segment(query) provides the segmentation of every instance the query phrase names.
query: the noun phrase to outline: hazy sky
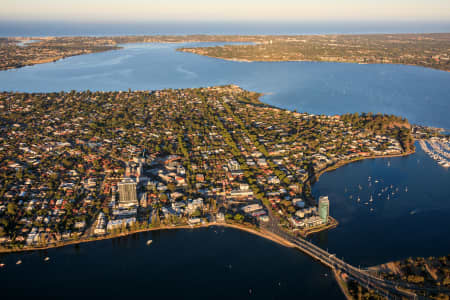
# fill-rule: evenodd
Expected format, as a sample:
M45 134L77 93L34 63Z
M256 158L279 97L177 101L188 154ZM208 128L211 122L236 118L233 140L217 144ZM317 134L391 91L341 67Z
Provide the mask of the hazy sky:
M0 20L6 20L91 21L119 21L123 22L142 21L146 22L155 21L198 21L202 20L209 21L316 21L320 20L343 21L358 21L362 20L375 21L391 20L408 21L450 21L450 0L275 0L149 0L1 0Z

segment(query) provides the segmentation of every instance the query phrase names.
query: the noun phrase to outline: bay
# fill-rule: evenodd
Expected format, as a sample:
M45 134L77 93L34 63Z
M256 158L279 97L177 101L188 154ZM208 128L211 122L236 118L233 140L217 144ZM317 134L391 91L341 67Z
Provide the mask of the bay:
M2 299L28 299L34 297L49 299L78 299L82 298L95 299L143 298L164 299L245 299L249 298L264 299L345 299L329 270L296 250L284 247L262 238L237 230L218 227L190 230L166 230L137 234L122 238L101 241L45 251L0 256L7 266L0 270L0 280L2 288ZM22 265L14 265L19 256L22 261ZM145 246L148 239L154 240L150 246ZM51 257L48 262L43 261L46 256Z
M416 142L416 153L406 157L387 158L366 160L350 164L323 175L313 187L313 196L328 195L330 199L330 214L341 223L337 228L313 236L312 240L323 248L342 257L353 265L370 266L411 257L444 256L450 254L450 186L450 170L440 166L421 149Z
M224 43L191 43L187 44L126 44L122 50L71 57L52 63L38 65L0 72L0 90L34 92L48 92L78 90L150 90L168 88L183 88L232 84L236 84L246 89L265 93L263 101L284 108L317 114L340 114L350 112L367 112L395 114L407 117L411 122L431 126L450 128L450 100L450 72L439 71L420 67L397 65L363 65L343 63L299 62L237 62L199 56L194 54L175 52L176 48L183 46L215 45Z
M334 282L324 275L328 270L299 252L242 232L226 229L218 236L211 229L183 230L146 233L125 238L26 254L12 254L0 257L8 266L0 271L0 280L7 285L7 294L25 298L35 293L53 297L64 296L76 298L85 293L102 298L149 295L161 298L245 298L251 296L269 299L286 299L300 296L305 299L339 299L343 297ZM204 45L204 43L184 44L126 44L122 50L72 57L53 63L0 72L0 90L31 92L45 92L79 90L145 90L237 84L246 89L265 93L262 101L283 108L318 114L335 114L351 112L372 112L391 113L407 117L413 123L450 128L450 83L450 73L417 67L394 65L367 65L307 62L234 62L176 52L176 47ZM370 160L355 163L323 175L313 188L314 195L330 195L331 213L340 223L338 228L312 236L311 240L355 265L367 266L410 256L442 255L450 253L449 232L450 200L449 171L438 166L419 149L416 154L407 157ZM388 200L377 193L387 185L400 189ZM80 292L65 294L68 283L75 283ZM143 246L149 237L156 242L149 248ZM375 202L369 206L364 204L372 194ZM43 263L43 256L51 256L49 264ZM372 176L372 188L368 188L368 176ZM24 260L22 265L14 266L18 258ZM230 263L235 273L227 273ZM361 197L362 204L355 201L357 196ZM277 287L277 280L285 290Z

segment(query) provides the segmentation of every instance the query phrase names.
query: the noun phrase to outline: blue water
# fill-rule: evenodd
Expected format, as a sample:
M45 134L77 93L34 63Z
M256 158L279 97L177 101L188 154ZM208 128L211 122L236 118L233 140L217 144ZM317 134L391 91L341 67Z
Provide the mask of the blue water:
M450 170L440 166L422 151L416 142L416 154L406 157L366 160L348 165L323 175L313 187L313 196L328 195L330 200L330 214L341 223L337 228L317 235L311 238L320 245L355 265L371 266L388 261L418 256L433 256L448 255L450 251L450 186ZM391 186L389 201L386 193L381 190ZM373 184L369 188L369 175ZM372 194L373 202L369 201ZM357 197L361 199L358 204Z
M182 88L217 85L235 83L246 89L262 92L268 94L262 99L267 103L290 109L317 114L340 114L350 112L377 112L401 115L408 118L412 123L450 128L450 119L447 114L450 110L450 72L440 71L419 67L396 65L366 65L335 63L301 62L254 62L250 63L225 61L219 59L204 57L189 53L179 53L174 50L181 46L214 45L214 43L193 43L189 44L138 44L126 45L123 50L72 57L53 63L0 72L0 90L28 91L26 92L73 90L134 90L172 88Z
M345 299L327 268L294 250L244 232L232 229L210 228L190 230L159 231L140 234L123 238L17 255L0 256L6 264L6 268L0 270L0 279L2 286L2 299L27 299L37 297L41 299L110 299L130 299L134 298L155 299L246 299L250 297L258 299L294 299L301 295L301 299ZM20 266L14 265L19 256L23 262ZM148 247L145 242L151 238L154 242ZM46 256L50 257L49 262L43 262Z
M35 294L57 297L66 292L66 282L78 287L67 296L77 298L88 293L95 297L104 298L131 296L153 296L157 298L246 298L250 296L268 299L302 298L307 299L342 299L341 295L335 283L323 274L327 271L324 267L292 249L287 249L257 237L234 230L225 230L218 235L213 230L181 231L142 234L123 239L99 242L28 254L15 254L1 257L8 267L0 271L0 281L7 284L7 297L26 298ZM125 45L123 50L73 57L53 63L0 72L0 89L31 92L70 90L139 90L194 87L235 83L247 89L266 93L262 101L281 107L319 114L328 114L369 111L402 115L417 123L450 128L450 103L450 73L417 67L393 65L368 65L302 62L262 63L245 63L224 61L175 51L180 45L152 44ZM331 213L340 223L337 228L311 237L314 242L352 263L367 266L410 256L436 256L450 253L449 227L450 209L450 172L439 166L419 149L410 157L369 160L352 164L323 175L313 189L314 195L330 195ZM400 190L388 200L377 195L379 189L391 184ZM148 238L156 240L149 249L143 245ZM374 199L373 205L363 205L371 194ZM47 254L53 259L47 264L42 261ZM19 257L25 262L19 266L13 264ZM369 189L368 176L372 177L373 186ZM357 195L361 197L361 203L356 202Z

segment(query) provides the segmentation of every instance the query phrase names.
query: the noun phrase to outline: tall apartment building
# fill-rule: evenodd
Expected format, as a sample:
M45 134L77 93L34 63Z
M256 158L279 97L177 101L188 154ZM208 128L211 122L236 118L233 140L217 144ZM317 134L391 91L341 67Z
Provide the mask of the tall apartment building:
M323 222L327 223L328 222L329 210L329 201L328 196L323 196L319 197L318 211L319 215Z
M123 182L118 183L119 199L119 206L127 206L138 205L137 193L136 188L136 182L129 178L126 178L121 181Z

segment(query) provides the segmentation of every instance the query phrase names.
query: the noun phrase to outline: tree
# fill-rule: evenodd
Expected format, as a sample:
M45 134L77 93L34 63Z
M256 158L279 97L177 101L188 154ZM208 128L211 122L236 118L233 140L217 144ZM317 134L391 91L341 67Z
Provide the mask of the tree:
M200 209L197 208L191 215L193 217L200 217L202 214L200 210Z
M244 216L240 214L236 214L234 217L234 220L241 223L244 219Z
M175 191L176 187L174 183L169 183L167 186L168 190L173 193Z
M7 214L11 216L15 216L17 211L18 207L14 202L10 202L9 204L8 202L7 209Z

